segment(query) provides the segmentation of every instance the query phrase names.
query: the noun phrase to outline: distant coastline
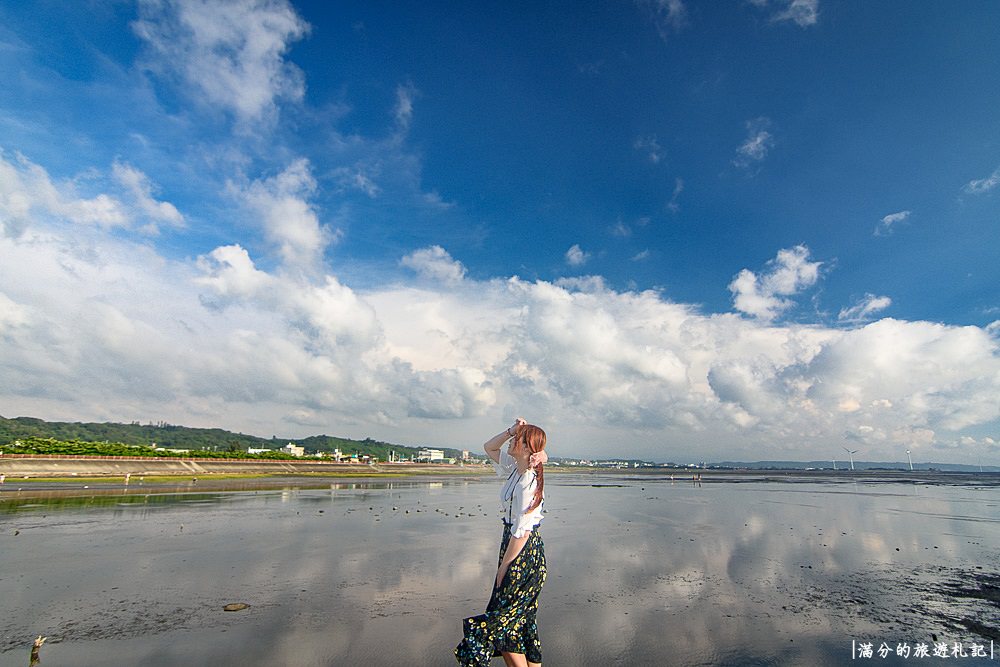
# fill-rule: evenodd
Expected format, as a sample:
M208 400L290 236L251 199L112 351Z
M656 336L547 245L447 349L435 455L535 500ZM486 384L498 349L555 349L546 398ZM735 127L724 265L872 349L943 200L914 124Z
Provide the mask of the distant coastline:
M134 484L144 478L169 478L202 481L255 478L361 478L488 476L494 473L491 467L480 463L453 464L445 463L378 463L366 464L313 460L261 460L227 459L23 455L0 454L0 474L6 475L6 483L56 481L68 484L94 482L122 485ZM551 474L634 479L667 479L678 482L712 483L785 482L825 482L858 481L870 483L966 484L1000 485L1000 471L867 469L845 470L794 468L740 468L668 466L652 466L633 468L611 468L604 466L572 466L548 465L545 470Z
M245 452L252 448L276 449L287 443L303 447L307 452L328 454L340 450L346 457L367 455L379 461L417 457L422 447L389 443L368 438L360 440L324 435L295 439L274 437L269 439L214 428L210 429L173 425L163 422L145 424L56 422L30 417L7 418L0 416L0 449L20 438L37 438L74 439L99 443L108 441L146 447L154 445L222 453L228 450ZM875 462L855 460L851 471L847 460L784 461L780 460L748 462L733 461L688 463L671 461L657 462L628 458L572 458L553 456L547 470L567 469L581 471L592 469L608 470L697 471L704 473L708 471L800 471L836 474L870 472L912 472L909 462ZM913 472L1000 473L1000 466L927 462L913 462ZM460 460L464 451L434 445L445 457ZM477 444L471 444L469 451L474 465L481 452ZM395 474L419 474L420 468L395 469ZM445 466L433 463L428 470L446 474ZM366 463L354 463L362 469L371 472L371 466ZM125 474L120 467L105 474ZM176 474L189 474L196 471L181 470ZM340 467L353 464L339 462Z

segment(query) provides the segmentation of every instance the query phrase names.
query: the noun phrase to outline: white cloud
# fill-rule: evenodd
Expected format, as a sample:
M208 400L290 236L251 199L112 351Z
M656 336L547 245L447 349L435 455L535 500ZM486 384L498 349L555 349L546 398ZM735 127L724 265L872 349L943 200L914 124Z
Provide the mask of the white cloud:
M305 93L304 78L299 69L284 59L292 43L307 35L309 27L285 0L242 0L238 2L206 2L202 0L141 0L140 18L132 24L136 34L148 44L151 54L146 65L169 81L176 81L189 97L234 114L245 130L262 121L273 121L276 116L278 102L282 100L300 101Z
M270 288L274 279L268 274L257 269L247 251L238 245L218 247L207 255L198 258L197 265L203 275L194 281L208 288L208 296L202 298L202 302L209 307L222 308L233 303L252 298L256 295L263 293Z
M898 460L899 448L922 449L956 444L956 453L990 448L988 429L1000 422L1000 330L887 319L854 328L780 324L773 321L793 297L817 282L821 266L803 245L781 251L760 273L741 272L753 289L733 289L738 310L757 317L702 313L698 307L671 302L657 291L617 291L597 275L529 282L516 278L476 281L443 249L432 245L400 260L429 280L415 284L375 285L362 293L321 268L310 274L261 267L241 244L222 245L196 260L169 260L112 230L52 215L48 201L73 201L39 169L26 162L2 161L2 206L24 217L20 234L0 236L0 398L5 414L74 420L158 420L286 436L329 433L468 448L516 412L526 412L549 428L554 448L568 455L627 455L661 459L818 458L850 441L859 458ZM309 208L308 168L302 165L257 185L267 203L289 196L299 214ZM879 296L844 311L859 316L876 312Z
M455 208L455 203L453 202L445 201L438 192L433 190L428 192L424 192L420 194L419 199L421 202L432 209L441 211L448 210Z
M310 201L318 188L307 159L297 159L282 172L270 178L254 181L241 187L233 183L228 184L230 192L240 200L261 226L267 238L277 249L287 269L313 271L319 266L324 249L339 235L320 223L315 207Z
M645 249L631 257L631 261L641 261L645 260L649 258L651 254L649 250Z
M850 330L822 350L802 371L803 375L812 377L806 395L819 406L849 398L879 410L877 431L888 435L895 429L922 429L954 431L974 424L988 423L1000 416L1000 405L991 397L984 396L980 392L995 393L996 378L983 373L984 369L994 369L998 366L997 346L982 329L974 327L949 327L940 324L883 319L859 329Z
M907 220L911 214L910 210L905 210L884 216L874 230L874 236L886 236L891 235L894 231L894 226Z
M673 213L678 213L680 207L679 204L679 197L684 189L684 182L681 178L676 178L674 187L671 198L665 207Z
M764 160L775 143L775 139L769 130L771 123L769 119L762 117L746 121L747 137L737 150L737 154L733 161L734 166L745 168Z
M92 197L80 196L77 184L71 181L54 182L44 168L31 162L23 156L17 154L12 162L0 151L0 222L4 234L12 236L21 235L33 220L66 221L108 229L129 227L133 217L129 208L116 198L102 192Z
M778 21L787 20L792 21L801 27L808 27L816 24L818 20L818 8L819 0L791 0L785 10L780 12L774 16L774 20Z
M158 223L165 223L171 226L180 228L185 226L185 222L183 217L174 205L168 202L158 201L153 197L155 186L143 172L129 165L116 161L113 165L112 174L115 179L129 191L138 209L139 217L148 220L145 230L152 233L156 233Z
M663 150L659 144L656 136L644 136L636 139L633 144L633 148L644 155L652 164L657 164L663 159Z
M632 229L619 218L614 226L611 227L610 232L613 236L624 238L629 238L632 234Z
M655 26L661 38L665 40L673 33L678 32L688 25L688 12L683 0L636 0L637 4L645 11Z
M134 229L147 234L156 234L161 223L180 229L185 226L184 218L173 204L153 198L156 186L142 171L116 160L107 176L94 169L78 180L56 181L42 168L19 154L9 161L0 151L0 228L4 234L16 236L24 231L32 220L53 223L65 221L108 229L115 228ZM102 191L91 198L78 193L83 185L91 189L103 185L109 187L113 184L124 190L126 201Z
M838 316L839 321L853 323L858 323L866 320L876 313L886 309L890 306L892 302L890 298L885 296L877 296L870 294L866 294L864 298L858 301L855 305L841 310Z
M364 167L359 166L354 168L346 167L338 167L331 174L335 181L344 189L357 189L373 199L380 195L381 189Z
M20 327L24 327L30 323L29 310L27 307L16 303L1 292L0 293L0 336L7 335L14 330Z
M5 410L54 418L165 419L179 423L226 426L247 432L309 435L320 431L466 446L512 410L527 410L548 427L566 453L607 455L616 451L661 459L682 456L815 458L850 438L867 458L890 457L898 446L923 447L960 438L963 430L1000 419L998 342L981 328L885 320L854 330L769 325L731 315L705 315L653 292L617 292L596 275L555 284L517 280L463 281L461 290L437 282L420 289L400 285L357 293L332 275L311 279L263 271L240 246L221 246L192 265L163 261L146 248L112 240L93 228L89 242L75 233L76 247L30 230L20 239L0 238L0 338L0 372L9 380L0 394ZM811 280L802 251L792 251L759 280L782 294ZM418 266L457 266L446 253L428 248ZM447 430L433 424L441 419L455 420ZM684 449L662 444L683 441Z
M449 286L459 285L463 280L466 273L465 267L459 262L453 259L449 253L442 247L436 245L418 250L403 257L400 264L413 270L421 277Z
M567 250L565 255L566 261L570 266L577 267L584 265L590 258L591 254L582 250L579 244L575 244Z
M603 277L594 275L581 276L563 277L558 279L553 283L558 287L566 290L569 292L583 292L590 293L606 291L607 287Z
M993 190L1000 184L1000 168L998 168L988 177L983 179L973 180L966 184L962 189L969 194L983 194Z
M818 22L818 10L819 0L772 0L750 0L751 4L762 9L770 7L776 8L770 19L775 22L791 21L804 28L814 25Z
M396 91L396 105L394 111L394 115L398 131L405 133L409 128L412 121L413 111L413 103L417 90L411 85L399 85Z
M792 296L815 284L818 279L822 262L809 262L809 249L802 245L787 249L780 250L775 259L768 262L768 271L760 275L744 268L728 286L734 297L734 307L739 311L765 321L772 320L793 306L794 302L783 297Z

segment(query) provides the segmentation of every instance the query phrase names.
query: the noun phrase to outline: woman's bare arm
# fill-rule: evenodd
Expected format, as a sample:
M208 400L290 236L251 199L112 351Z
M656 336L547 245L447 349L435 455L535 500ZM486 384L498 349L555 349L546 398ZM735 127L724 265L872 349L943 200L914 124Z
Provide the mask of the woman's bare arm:
M522 418L516 418L514 425L484 443L484 449L487 455L495 462L499 463L499 454L502 447L505 442L514 436L516 427L527 422Z
M512 429L500 433L484 443L484 449L487 455L494 461L499 463L499 454L503 444L513 436L511 435Z
M499 567L496 579L496 586L500 585L510 565L517 557L523 549L530 535L530 531L526 531L524 535L520 537L511 537L504 555Z

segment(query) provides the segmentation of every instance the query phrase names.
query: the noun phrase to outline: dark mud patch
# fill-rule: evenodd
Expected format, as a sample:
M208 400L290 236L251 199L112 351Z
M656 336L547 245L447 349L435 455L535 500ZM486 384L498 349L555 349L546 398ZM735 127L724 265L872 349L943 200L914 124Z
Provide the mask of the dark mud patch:
M179 630L213 627L223 628L242 621L241 614L226 614L217 600L201 600L194 604L179 605L147 600L121 600L95 605L92 601L76 600L62 603L35 620L32 627L26 627L23 623L13 619L6 623L0 623L0 653L12 650L22 650L39 634L45 635L49 644L73 641L112 639L129 639Z
M927 566L898 572L880 564L867 571L828 580L824 584L809 587L813 594L810 602L822 604L832 613L846 619L859 619L906 634L917 633L927 637L934 635L972 637L1000 642L1000 573L959 567Z

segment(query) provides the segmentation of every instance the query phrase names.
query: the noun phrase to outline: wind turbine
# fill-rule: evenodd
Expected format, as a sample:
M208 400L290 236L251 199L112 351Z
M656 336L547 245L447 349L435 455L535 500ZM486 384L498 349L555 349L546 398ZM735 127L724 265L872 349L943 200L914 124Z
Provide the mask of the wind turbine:
M911 471L913 471L913 467L912 460L910 454L910 449L906 450L906 451L908 459L910 472Z
M844 446L845 451L847 451L849 455L850 461L850 466L852 471L854 471L853 454L858 452L857 451L859 450L851 450L845 447Z

